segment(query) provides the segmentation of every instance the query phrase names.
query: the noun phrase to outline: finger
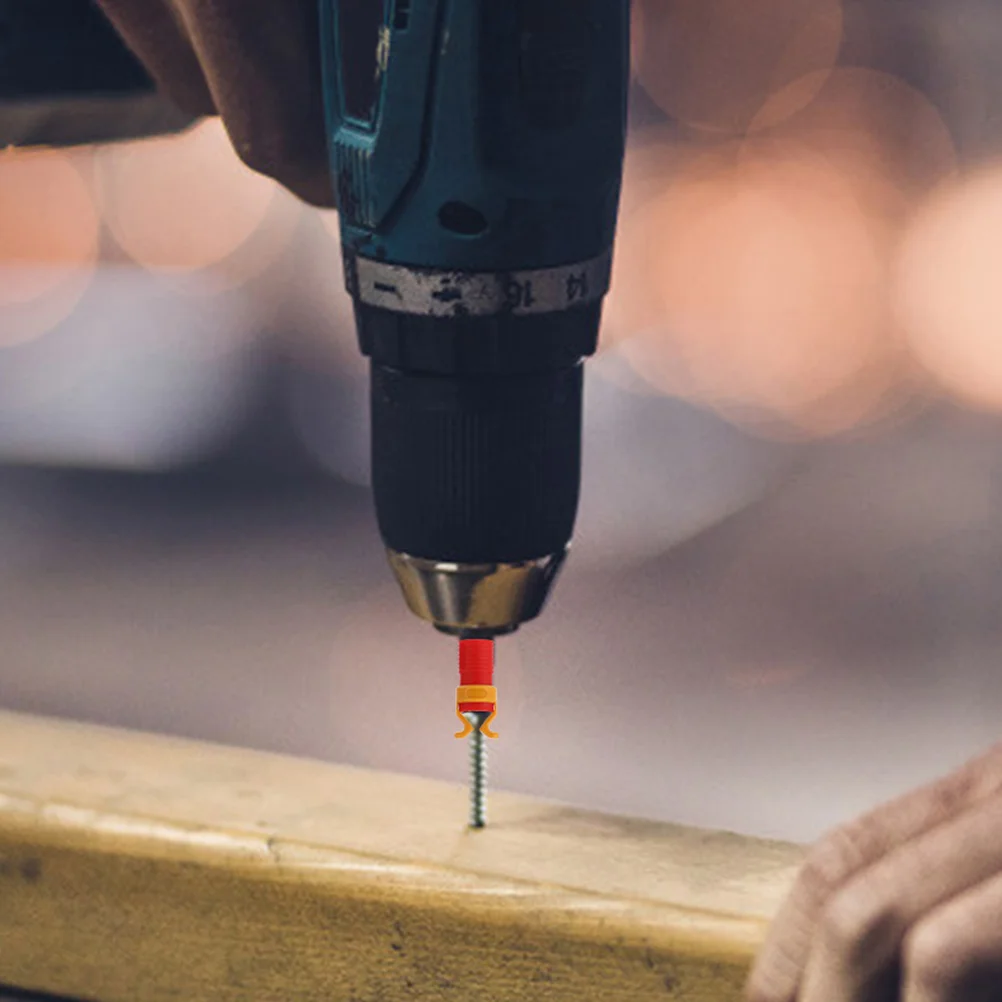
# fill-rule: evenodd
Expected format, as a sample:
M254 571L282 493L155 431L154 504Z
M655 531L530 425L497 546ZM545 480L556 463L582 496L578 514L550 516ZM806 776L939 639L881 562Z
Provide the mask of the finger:
M914 928L907 938L904 950L904 970L902 1002L996 1002L1002 995L999 989L1002 984L1002 872L988 881L955 898L935 911Z
M216 114L215 105L190 40L165 0L98 0L99 5L133 52L137 55L157 84L180 109L194 115Z
M328 166L320 68L318 6L315 0L172 0L204 69L207 84L238 154L252 168L276 179L313 204L333 206L333 193Z
M813 849L775 920L750 975L746 994L751 1002L795 1002L817 924L829 897L855 875L895 847L940 824L959 811L983 801L1002 791L1002 745L997 746L951 775L889 803L870 814L832 832Z
M1002 796L998 796L901 845L856 876L833 897L824 912L805 969L800 996L801 1002L852 1002L877 997L895 973L907 932L937 907L1002 872Z

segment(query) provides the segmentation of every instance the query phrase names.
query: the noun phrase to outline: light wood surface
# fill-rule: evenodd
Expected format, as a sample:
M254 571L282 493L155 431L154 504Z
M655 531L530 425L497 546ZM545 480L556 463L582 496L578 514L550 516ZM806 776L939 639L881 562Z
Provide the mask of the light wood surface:
M738 998L747 965L800 860L800 850L793 846L581 811L509 794L492 797L490 827L477 833L465 830L465 790L443 783L156 736L0 712L0 983L104 1001L278 999L373 1002L413 999L549 999L720 1002Z

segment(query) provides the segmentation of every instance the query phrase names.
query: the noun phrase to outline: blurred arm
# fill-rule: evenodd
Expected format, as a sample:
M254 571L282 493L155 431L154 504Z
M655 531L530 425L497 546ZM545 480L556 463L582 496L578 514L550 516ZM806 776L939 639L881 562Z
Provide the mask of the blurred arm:
M179 130L191 122L193 117L180 111L160 93L139 61L131 54L96 7L80 0L0 0L0 146L68 145L140 137Z

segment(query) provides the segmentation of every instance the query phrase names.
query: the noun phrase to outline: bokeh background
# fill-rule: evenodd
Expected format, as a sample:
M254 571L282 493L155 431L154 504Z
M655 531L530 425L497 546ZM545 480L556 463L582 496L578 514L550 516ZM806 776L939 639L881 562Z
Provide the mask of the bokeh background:
M546 617L499 644L500 739L491 749L495 785L604 809L800 840L958 764L999 737L1002 555L1002 71L1002 11L986 0L635 0L631 137L615 276L599 357L589 366L584 497L575 552ZM366 378L341 281L336 216L309 209L238 163L218 122L207 121L179 136L101 148L0 154L0 705L463 781L467 755L453 738L454 644L406 614L384 563L368 496Z

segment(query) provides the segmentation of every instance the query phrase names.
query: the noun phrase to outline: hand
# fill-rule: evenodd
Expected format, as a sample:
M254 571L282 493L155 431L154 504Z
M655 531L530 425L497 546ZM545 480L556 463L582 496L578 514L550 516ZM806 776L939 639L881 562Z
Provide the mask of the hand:
M747 996L753 1002L991 1002L1002 999L1002 749L1000 745L951 776L893 802L831 834L815 847L775 922L752 973Z
M271 176L314 205L334 205L327 158L319 62L318 7L316 0L97 0L105 12L163 90L182 110L198 115L220 114L239 156L252 168Z

